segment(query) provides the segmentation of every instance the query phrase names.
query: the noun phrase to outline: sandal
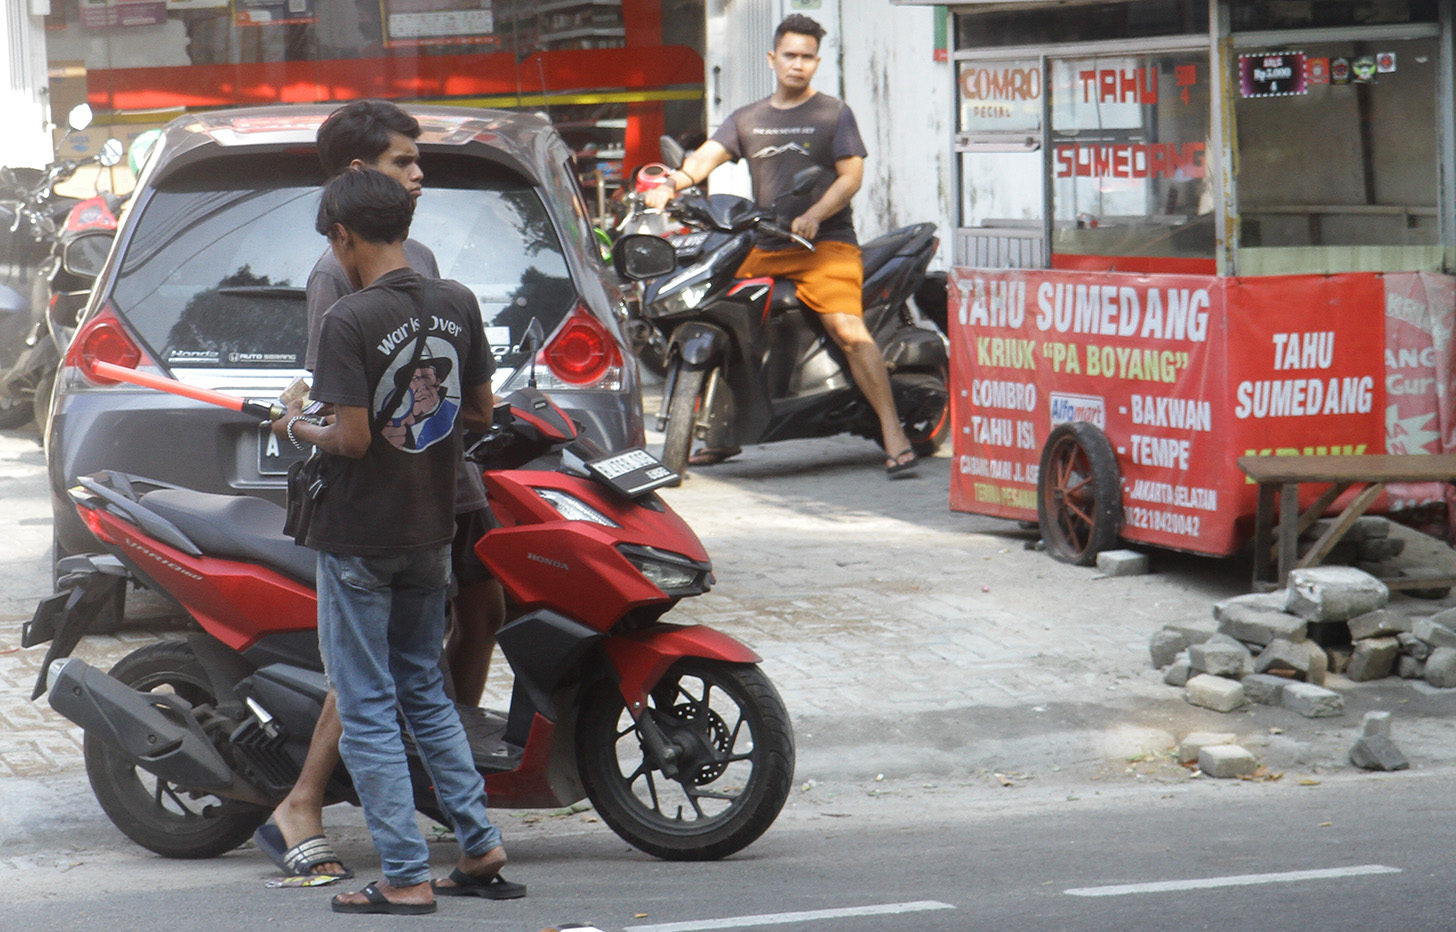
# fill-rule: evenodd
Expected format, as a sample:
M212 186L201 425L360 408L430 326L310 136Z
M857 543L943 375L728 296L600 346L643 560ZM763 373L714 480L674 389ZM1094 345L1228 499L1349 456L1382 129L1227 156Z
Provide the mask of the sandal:
M742 452L741 447L712 448L704 446L688 458L687 463L693 466L710 466L719 464L732 457L736 456Z
M919 464L919 459L914 453L912 448L907 448L887 459L886 471L887 477L892 479L908 477L913 474ZM908 460L902 459L908 455Z
M253 839L257 847L281 870L288 876L318 876L351 879L355 873L346 867L323 835L312 836L285 850L284 838L278 826L272 822L267 822L254 833ZM326 863L338 863L344 870L340 873L314 872L313 868Z
M361 914L421 915L431 914L437 911L437 904L433 902L427 903L406 903L390 901L379 891L374 883L370 883L358 892L366 897L367 903L354 903L342 902L339 895L332 898L331 907L334 912Z
M486 878L466 873L457 868L447 877L453 886L440 886L437 881L432 881L432 887L437 896L471 896L494 900L514 899L527 896L527 888L524 884L507 881L497 873Z

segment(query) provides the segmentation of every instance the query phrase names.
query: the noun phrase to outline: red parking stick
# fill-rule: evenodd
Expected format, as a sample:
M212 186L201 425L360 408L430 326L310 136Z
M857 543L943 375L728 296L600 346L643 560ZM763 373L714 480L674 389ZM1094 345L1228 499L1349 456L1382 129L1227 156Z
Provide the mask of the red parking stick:
M285 409L279 404L267 405L248 401L241 398L212 390L186 384L171 378L154 375L100 360L92 360L86 368L96 376L149 388L234 410L252 416L267 420L275 420L283 416Z

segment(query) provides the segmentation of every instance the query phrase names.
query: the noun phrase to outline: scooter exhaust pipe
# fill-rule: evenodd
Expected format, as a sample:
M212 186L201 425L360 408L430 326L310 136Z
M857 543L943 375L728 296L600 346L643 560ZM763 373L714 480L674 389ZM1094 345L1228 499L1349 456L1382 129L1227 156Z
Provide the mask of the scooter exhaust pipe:
M74 656L63 661L60 669L52 673L48 700L52 708L94 736L115 747L146 771L177 785L269 807L275 803L238 778L211 743L191 713L192 706L177 695L136 691Z

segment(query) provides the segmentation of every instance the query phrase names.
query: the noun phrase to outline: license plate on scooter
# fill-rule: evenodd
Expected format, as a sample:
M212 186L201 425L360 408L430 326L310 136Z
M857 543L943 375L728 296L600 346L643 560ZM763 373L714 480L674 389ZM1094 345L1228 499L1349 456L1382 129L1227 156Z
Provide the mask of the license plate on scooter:
M585 463L586 469L597 479L628 498L634 498L659 487L676 482L679 478L678 474L669 469L650 453L641 449L633 449Z

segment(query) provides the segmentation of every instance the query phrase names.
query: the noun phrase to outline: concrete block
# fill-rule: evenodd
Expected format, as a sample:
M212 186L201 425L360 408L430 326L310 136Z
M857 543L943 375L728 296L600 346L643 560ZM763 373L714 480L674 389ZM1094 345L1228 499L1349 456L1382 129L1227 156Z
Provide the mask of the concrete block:
M1243 705L1245 700L1243 687L1238 681L1207 674L1199 674L1190 678L1185 686L1185 699L1192 704L1221 712L1231 711Z
M1327 669L1329 673L1338 674L1343 674L1348 664L1352 651L1349 646L1330 646L1325 649L1327 660Z
M1213 637L1201 644L1191 645L1188 650L1191 667L1195 672L1237 678L1251 671L1252 667L1252 656L1247 648L1233 638L1220 634Z
M1377 516L1365 515L1356 519L1342 540L1360 542L1372 539L1383 538L1389 536L1389 520ZM1317 540L1336 522L1337 518L1322 518L1312 523L1301 536L1302 539Z
M1408 631L1399 633L1396 636L1403 654L1416 660L1423 661L1429 656L1432 648L1429 644Z
M1357 545L1357 560L1380 563L1395 559L1405 550L1405 540L1401 538L1387 537L1360 541Z
M1426 681L1433 686L1444 688L1456 687L1456 648L1448 647L1436 647L1425 661L1424 676Z
M1257 763L1251 753L1239 745L1228 744L1203 747L1198 756L1199 770L1208 776L1218 778L1235 778L1253 774L1257 768Z
M1291 570L1288 579L1286 610L1309 621L1347 621L1351 618L1386 606L1390 592L1383 583L1371 575L1349 567L1333 566L1320 566Z
M1189 645L1204 643L1217 632L1209 628L1196 625L1186 625L1175 623L1164 624L1163 628L1181 634L1187 641Z
M1389 737L1381 735L1359 737L1352 745L1349 752L1349 758L1352 764L1365 770L1388 771L1403 770L1409 767L1409 761Z
M1369 711L1364 714L1361 725L1361 735L1367 737L1379 735L1387 737L1391 736L1392 715L1387 711Z
M1278 637L1288 641L1303 641L1307 635L1307 625L1304 619L1275 608L1231 599L1222 604L1222 611L1216 613L1220 620L1219 631L1242 642L1265 646Z
M1151 638L1149 648L1152 664L1155 668L1162 669L1172 663L1179 653L1185 651L1189 645L1185 636L1178 632L1166 628L1155 631Z
M1275 639L1253 660L1254 673L1280 673L1289 675L1301 680L1323 682L1327 666L1323 649L1310 642L1292 642L1282 639Z
M1437 611L1428 616L1429 620L1444 627L1452 630L1456 630L1456 608L1445 608Z
M1283 589L1264 593L1253 593L1236 596L1215 603L1212 610L1215 620L1222 622L1230 609L1236 606L1240 606L1250 609L1283 612L1288 598L1287 591Z
M1346 676L1355 681L1368 681L1390 676L1399 652L1399 641L1393 637L1365 638L1354 643L1351 658L1345 672Z
M1285 677L1273 674L1258 673L1242 678L1241 683L1244 687L1246 699L1250 702L1265 705L1278 706L1282 704L1282 691L1292 681Z
M1357 640L1365 638L1394 636L1411 630L1411 621L1409 617L1386 608L1363 614L1350 619L1348 623L1352 639Z
M1150 568L1147 555L1135 551L1123 549L1104 551L1097 554L1096 565L1099 572L1110 577L1132 576L1146 574Z
M1343 714L1343 697L1332 690L1306 683L1291 682L1283 689L1282 706L1308 718L1330 717Z
M1323 563L1332 566L1348 566L1354 564L1359 558L1359 544L1348 540L1344 540L1332 547L1324 558ZM1301 552L1301 556L1305 555Z
M1442 612L1427 618L1419 618L1412 621L1410 632L1417 638L1433 647L1456 647L1456 631L1438 620L1441 616L1445 616L1448 612Z
M1188 735L1179 743L1178 750L1180 762L1186 764L1197 761L1201 750L1207 746L1230 745L1236 741L1236 735L1232 733L1195 732Z
M1190 662L1186 651L1179 654L1164 672L1163 682L1167 685L1181 687L1185 685L1192 674Z
M1404 679L1424 679L1425 673L1425 662L1403 653L1397 660L1395 670L1397 676Z

